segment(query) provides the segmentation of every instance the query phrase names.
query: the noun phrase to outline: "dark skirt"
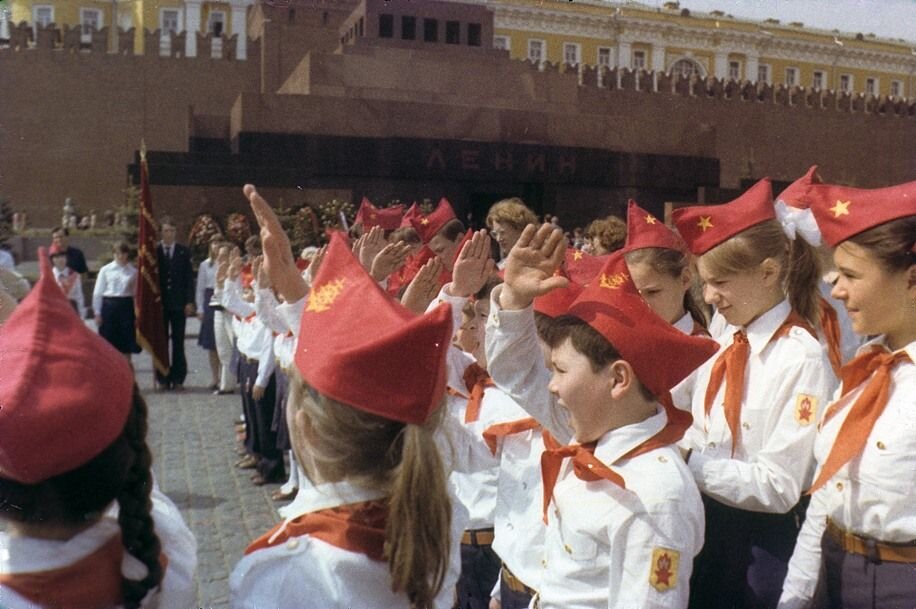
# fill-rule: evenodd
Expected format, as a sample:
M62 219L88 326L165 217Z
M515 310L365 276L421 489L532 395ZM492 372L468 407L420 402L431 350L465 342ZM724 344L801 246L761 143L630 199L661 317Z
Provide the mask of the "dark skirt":
M101 315L102 322L99 328L99 334L115 347L119 351L126 354L135 353L140 353L141 350L136 341L134 301L133 297L103 297Z
M211 288L207 288L204 293L204 304L197 343L202 348L212 351L216 349L214 325L214 311L210 303L211 298L214 290Z

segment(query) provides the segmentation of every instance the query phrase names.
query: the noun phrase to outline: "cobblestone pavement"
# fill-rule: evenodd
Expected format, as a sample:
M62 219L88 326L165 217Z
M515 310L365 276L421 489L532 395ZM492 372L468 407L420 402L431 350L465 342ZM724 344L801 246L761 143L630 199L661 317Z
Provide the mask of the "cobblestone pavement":
M189 335L196 330L196 320L189 320L186 347L189 369L184 392L154 392L151 360L145 353L134 357L137 380L150 408L149 442L154 458L154 469L161 489L177 504L198 542L198 579L197 596L199 607L224 609L229 606L228 576L250 541L264 533L279 521L275 503L269 496L279 485L256 486L248 480L253 470L239 470L233 466L238 459L233 421L241 414L241 402L238 394L213 396L208 388L211 381L206 352L196 345L196 338Z

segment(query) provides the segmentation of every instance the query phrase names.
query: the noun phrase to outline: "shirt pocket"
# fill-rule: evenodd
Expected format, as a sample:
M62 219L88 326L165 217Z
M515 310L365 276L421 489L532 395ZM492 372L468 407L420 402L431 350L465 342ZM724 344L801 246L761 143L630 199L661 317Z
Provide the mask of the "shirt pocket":
M597 556L598 550L598 544L596 539L587 533L580 531L561 523L560 528L560 541L562 545L561 549L563 553L573 560L579 562L590 561L594 561Z

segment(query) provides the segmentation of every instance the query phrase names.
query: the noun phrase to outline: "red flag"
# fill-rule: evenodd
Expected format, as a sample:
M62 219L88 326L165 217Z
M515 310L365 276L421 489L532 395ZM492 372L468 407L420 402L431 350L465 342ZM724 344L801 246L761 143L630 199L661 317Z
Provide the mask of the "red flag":
M163 306L161 298L156 246L157 242L157 231L154 219L149 185L148 168L144 146L141 152L141 187L139 225L138 274L135 299L136 325L136 336L138 344L150 354L154 365L161 375L167 375L170 368L167 337L163 316Z

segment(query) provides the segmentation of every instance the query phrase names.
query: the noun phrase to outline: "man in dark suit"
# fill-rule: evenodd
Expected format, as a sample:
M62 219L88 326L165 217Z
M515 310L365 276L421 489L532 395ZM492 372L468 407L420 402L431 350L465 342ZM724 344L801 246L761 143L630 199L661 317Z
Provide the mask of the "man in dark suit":
M169 375L165 377L156 371L157 388L183 390L183 384L187 374L187 364L184 351L185 327L186 317L194 314L194 279L190 251L187 247L176 242L176 227L170 218L163 218L160 223L160 233L162 240L157 247L157 253L161 292L164 314L164 320L171 342L171 363Z

